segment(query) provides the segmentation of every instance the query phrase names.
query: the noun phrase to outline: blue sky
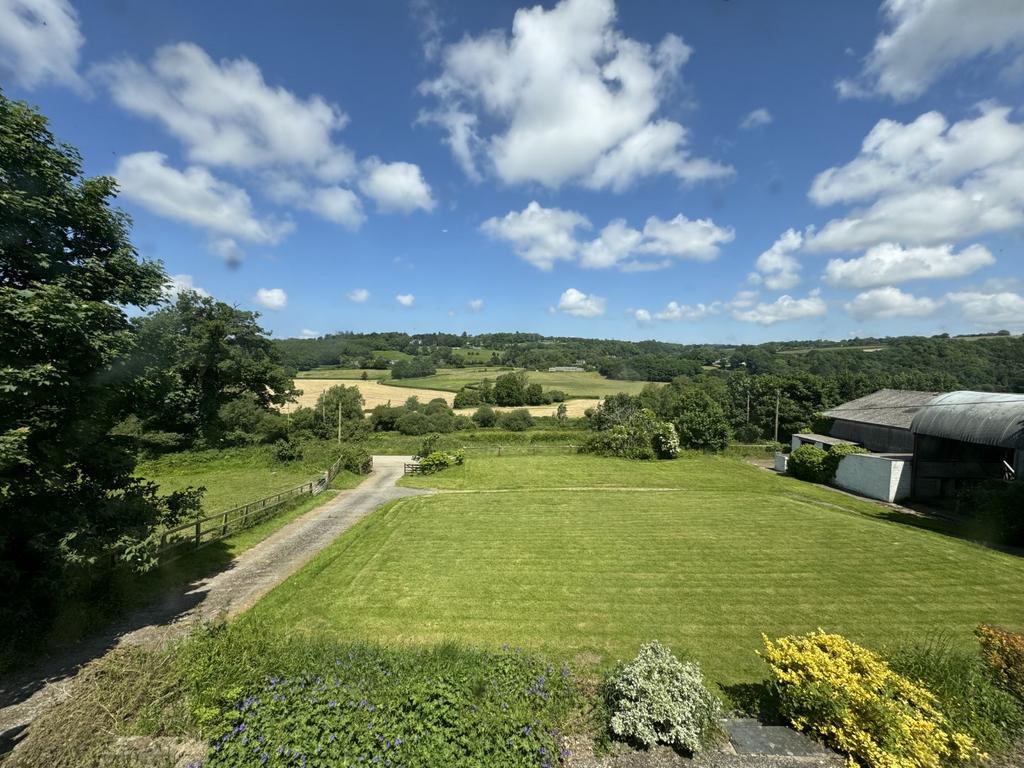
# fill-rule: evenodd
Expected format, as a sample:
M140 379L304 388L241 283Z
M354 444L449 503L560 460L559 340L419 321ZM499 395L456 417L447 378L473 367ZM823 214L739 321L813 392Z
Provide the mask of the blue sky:
M88 174L115 174L141 255L162 260L175 281L260 313L277 337L351 330L533 331L549 334L698 342L1024 329L1024 4L1019 0L890 0L881 4L729 0L565 1L538 6L430 0L300 4L33 0L0 0L0 80L7 95L39 105L60 138L80 147Z

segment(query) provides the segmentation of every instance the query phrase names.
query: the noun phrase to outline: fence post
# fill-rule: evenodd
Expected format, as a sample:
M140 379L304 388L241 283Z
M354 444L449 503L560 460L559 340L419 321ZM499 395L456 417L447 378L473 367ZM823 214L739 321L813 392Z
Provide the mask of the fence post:
M197 549L200 545L201 541L201 528L202 520L197 514L197 518L195 524L195 542Z
M228 520L228 514L226 510L223 514L222 530L221 537L226 536L227 532Z

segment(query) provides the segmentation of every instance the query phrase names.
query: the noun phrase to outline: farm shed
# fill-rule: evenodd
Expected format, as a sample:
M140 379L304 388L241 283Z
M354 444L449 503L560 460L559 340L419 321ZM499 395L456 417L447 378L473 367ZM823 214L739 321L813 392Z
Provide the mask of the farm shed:
M914 442L911 426L914 416L941 393L907 390L882 389L871 394L846 403L823 413L833 421L828 431L830 436L859 444L871 452L884 453L908 453L913 450Z
M987 479L1020 480L1024 471L1024 395L965 391L958 391L935 397L915 415L911 427L914 438L913 493L918 499L951 496L965 482Z

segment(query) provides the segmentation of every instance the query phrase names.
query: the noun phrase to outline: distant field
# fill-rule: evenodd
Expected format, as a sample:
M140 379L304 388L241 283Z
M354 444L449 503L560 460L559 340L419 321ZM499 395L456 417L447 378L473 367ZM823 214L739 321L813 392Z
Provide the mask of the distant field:
M540 383L544 389L555 389L564 391L572 398L598 398L621 392L636 394L642 390L647 382L624 381L610 380L595 372L576 373L527 371L530 383ZM455 392L468 384L476 383L486 378L492 379L501 374L515 369L504 367L474 367L461 369L455 368L442 368L433 376L410 379L389 380L388 385L396 387L414 387L444 390Z
M884 518L884 507L764 471L732 459L689 455L672 462L639 462L574 455L472 457L463 465L436 475L403 479L403 484L438 488L436 495L403 499L369 516L255 606L248 616L318 638L406 644L454 641L491 649L507 644L564 655L585 668L600 668L633 655L640 644L655 638L698 659L713 682L724 684L760 681L767 671L756 655L762 631L773 636L825 628L877 649L941 634L961 648L975 647L971 631L981 622L1024 628L1024 559Z
M385 369L346 369L330 367L322 367L296 373L296 379L362 379L364 372L370 380L380 380L389 376L389 371Z
M296 403L284 406L281 410L287 413L299 407L313 407L321 393L332 386L356 386L361 392L364 399L364 409L369 410L379 405L390 403L400 406L408 397L416 396L423 402L442 397L451 406L455 396L450 392L433 389L394 387L376 381L344 380L337 378L325 379L296 379L293 384L303 392Z
M455 348L451 351L455 357L467 364L473 365L478 364L488 364L494 354L501 354L494 350L483 348L470 348Z
M885 349L887 345L876 345L872 346L839 346L817 347L804 347L778 351L777 354L788 355L793 355L806 354L817 351L847 351L876 352Z

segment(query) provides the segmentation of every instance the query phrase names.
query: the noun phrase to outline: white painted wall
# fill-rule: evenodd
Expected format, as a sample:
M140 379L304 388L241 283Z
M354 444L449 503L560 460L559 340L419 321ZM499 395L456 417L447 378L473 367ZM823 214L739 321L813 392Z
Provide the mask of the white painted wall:
M897 459L892 459L874 454L851 454L841 460L836 473L835 484L841 488L872 498L889 502L897 501L909 496L911 488L911 462Z
M788 455L781 452L776 452L774 455L774 467L776 471L783 474L787 472L788 468Z

